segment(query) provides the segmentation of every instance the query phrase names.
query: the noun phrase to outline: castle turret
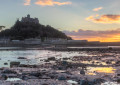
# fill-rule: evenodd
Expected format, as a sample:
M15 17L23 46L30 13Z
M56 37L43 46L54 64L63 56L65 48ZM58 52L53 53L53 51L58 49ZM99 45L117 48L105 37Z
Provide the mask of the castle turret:
M30 18L30 15L28 13L27 18Z
M28 22L39 23L39 22L38 18L30 18L30 15L28 13L27 17L22 17L21 22Z

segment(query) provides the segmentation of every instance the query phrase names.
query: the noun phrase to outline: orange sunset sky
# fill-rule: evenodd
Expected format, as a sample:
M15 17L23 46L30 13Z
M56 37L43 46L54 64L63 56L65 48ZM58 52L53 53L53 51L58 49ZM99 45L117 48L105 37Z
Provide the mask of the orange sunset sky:
M14 24L18 17L20 19L28 14L30 14L32 18L36 17L39 18L40 23L44 25L50 25L55 28L61 31L62 31L69 36L76 40L85 40L92 41L111 42L120 42L120 4L119 6L120 0L0 0L0 11L1 9L0 18L0 25L6 26L5 30L6 29L9 29L10 27L14 25Z

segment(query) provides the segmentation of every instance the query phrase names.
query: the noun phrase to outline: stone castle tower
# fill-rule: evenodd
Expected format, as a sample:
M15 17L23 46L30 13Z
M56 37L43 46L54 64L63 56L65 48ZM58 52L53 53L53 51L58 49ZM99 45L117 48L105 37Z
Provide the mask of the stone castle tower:
M33 22L37 24L38 22L39 24L39 22L38 18L31 18L29 14L28 13L27 17L22 17L21 22Z

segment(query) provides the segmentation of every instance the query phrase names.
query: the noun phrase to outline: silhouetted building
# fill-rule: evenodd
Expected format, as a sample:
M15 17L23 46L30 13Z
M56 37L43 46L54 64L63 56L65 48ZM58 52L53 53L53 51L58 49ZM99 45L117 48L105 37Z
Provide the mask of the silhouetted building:
M89 42L86 40L68 40L68 42Z
M26 39L24 40L24 44L41 44L41 39L31 38L30 39Z
M27 17L22 17L21 22L30 22L39 23L39 22L38 18L31 18L29 14L28 13Z
M0 44L6 44L10 42L10 39L8 38L0 38Z

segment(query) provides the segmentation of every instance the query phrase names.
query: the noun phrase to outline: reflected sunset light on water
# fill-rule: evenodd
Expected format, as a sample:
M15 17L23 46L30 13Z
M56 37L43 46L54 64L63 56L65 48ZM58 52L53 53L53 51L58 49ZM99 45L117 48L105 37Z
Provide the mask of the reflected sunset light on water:
M114 73L116 69L115 69L111 67L98 67L94 68L90 68L89 67L90 71L94 72L103 73Z

